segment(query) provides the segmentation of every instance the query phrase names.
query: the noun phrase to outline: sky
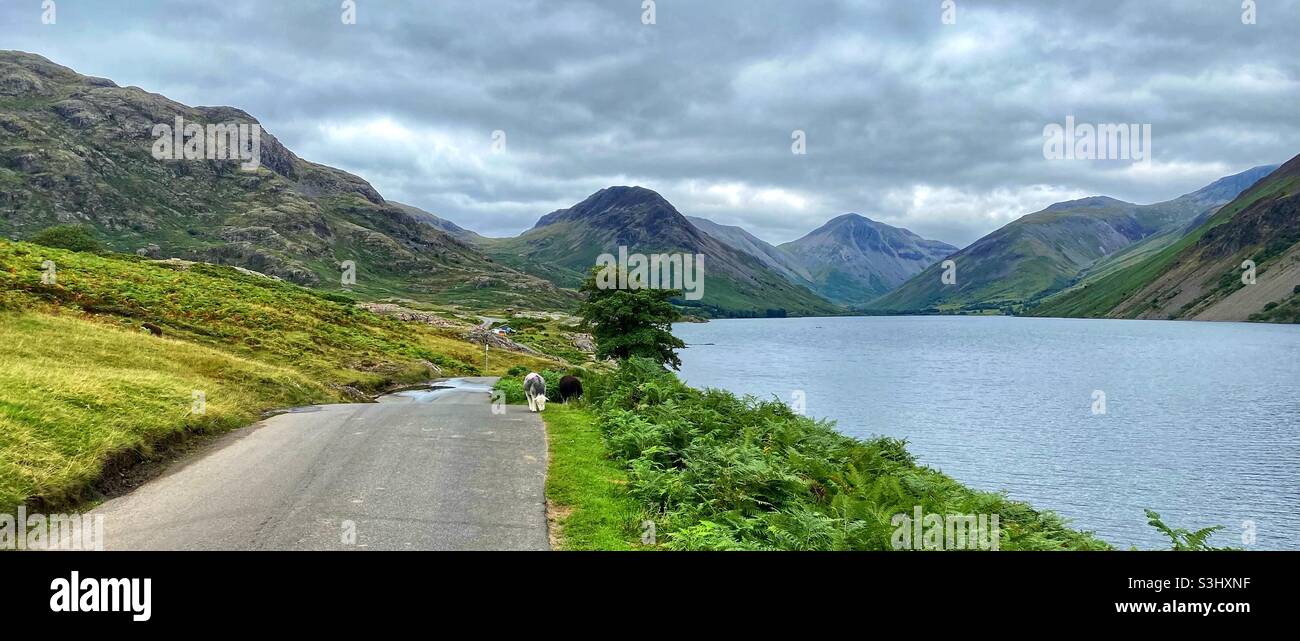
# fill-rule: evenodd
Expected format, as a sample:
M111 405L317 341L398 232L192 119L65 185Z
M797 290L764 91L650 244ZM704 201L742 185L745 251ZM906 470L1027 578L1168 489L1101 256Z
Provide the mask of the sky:
M662 193L682 213L745 227L770 243L792 241L841 213L853 212L961 247L1027 213L1064 200L1101 194L1143 204L1169 199L1253 166L1285 162L1300 152L1300 0L950 0L465 0L0 0L0 49L29 50L82 73L144 88L189 105L230 105L246 110L300 157L350 171L370 181L386 198L414 205L489 236L517 235L549 211L570 206L606 185L640 185ZM1112 158L1048 158L1045 128L1075 123L1149 125L1149 162Z

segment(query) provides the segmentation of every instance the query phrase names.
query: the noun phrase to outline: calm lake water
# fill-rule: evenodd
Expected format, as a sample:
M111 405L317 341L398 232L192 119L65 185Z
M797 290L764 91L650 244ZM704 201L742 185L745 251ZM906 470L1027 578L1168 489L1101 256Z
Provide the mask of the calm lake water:
M1146 524L1143 507L1155 508L1169 525L1191 529L1218 524L1228 526L1210 542L1252 549L1300 549L1300 326L1227 323L935 316L730 320L675 325L674 332L686 342L681 373L688 384L789 401L801 389L809 416L834 419L842 433L858 437L881 435L904 438L920 461L979 489L1005 491L1012 497L1055 512L1121 548L1163 549L1168 543ZM1254 522L1255 544L1244 545L1242 535L1248 521ZM1104 392L1105 414L1094 414L1094 392Z

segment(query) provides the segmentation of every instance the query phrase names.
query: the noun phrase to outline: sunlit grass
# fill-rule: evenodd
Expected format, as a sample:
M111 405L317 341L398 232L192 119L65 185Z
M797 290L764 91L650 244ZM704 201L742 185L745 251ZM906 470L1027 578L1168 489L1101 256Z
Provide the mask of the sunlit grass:
M467 342L448 330L381 317L357 308L349 302L289 284L212 265L166 266L128 256L73 252L0 240L0 511L34 499L55 504L81 500L114 456L137 453L147 455L158 444L190 433L222 431L254 422L267 409L347 400L346 386L369 393L438 376L493 374L518 366L536 370L556 366L556 361L494 349L484 371L482 347ZM54 283L41 281L47 259L58 266ZM205 413L192 413L195 390L204 393ZM162 338L140 330L146 322L162 328Z
M27 312L0 312L0 438L0 509L10 509L34 495L56 503L74 498L97 477L104 462L114 455L129 451L148 451L151 445L179 433L227 429L252 422L266 409L338 400L326 387L303 373L220 352L211 348L69 318ZM203 393L204 413L194 414L196 391Z

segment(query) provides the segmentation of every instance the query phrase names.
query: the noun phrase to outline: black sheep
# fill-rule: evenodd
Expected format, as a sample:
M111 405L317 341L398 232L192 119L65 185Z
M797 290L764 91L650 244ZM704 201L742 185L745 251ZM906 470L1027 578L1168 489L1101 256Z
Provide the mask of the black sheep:
M570 399L575 399L580 398L583 394L583 389L581 381L576 376L568 375L561 378L559 382L559 399L562 403L566 403Z

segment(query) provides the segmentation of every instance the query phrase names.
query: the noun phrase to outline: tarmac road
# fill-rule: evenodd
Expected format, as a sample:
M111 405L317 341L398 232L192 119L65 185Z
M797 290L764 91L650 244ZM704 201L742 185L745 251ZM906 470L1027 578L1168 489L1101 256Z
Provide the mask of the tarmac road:
M507 406L505 414L493 414L489 398L493 378L467 378L438 383L450 388L400 393L382 398L379 403L314 406L293 410L228 434L127 495L106 502L90 513L104 515L104 548L123 550L549 550L544 499L546 453L545 430L538 416L519 406Z

